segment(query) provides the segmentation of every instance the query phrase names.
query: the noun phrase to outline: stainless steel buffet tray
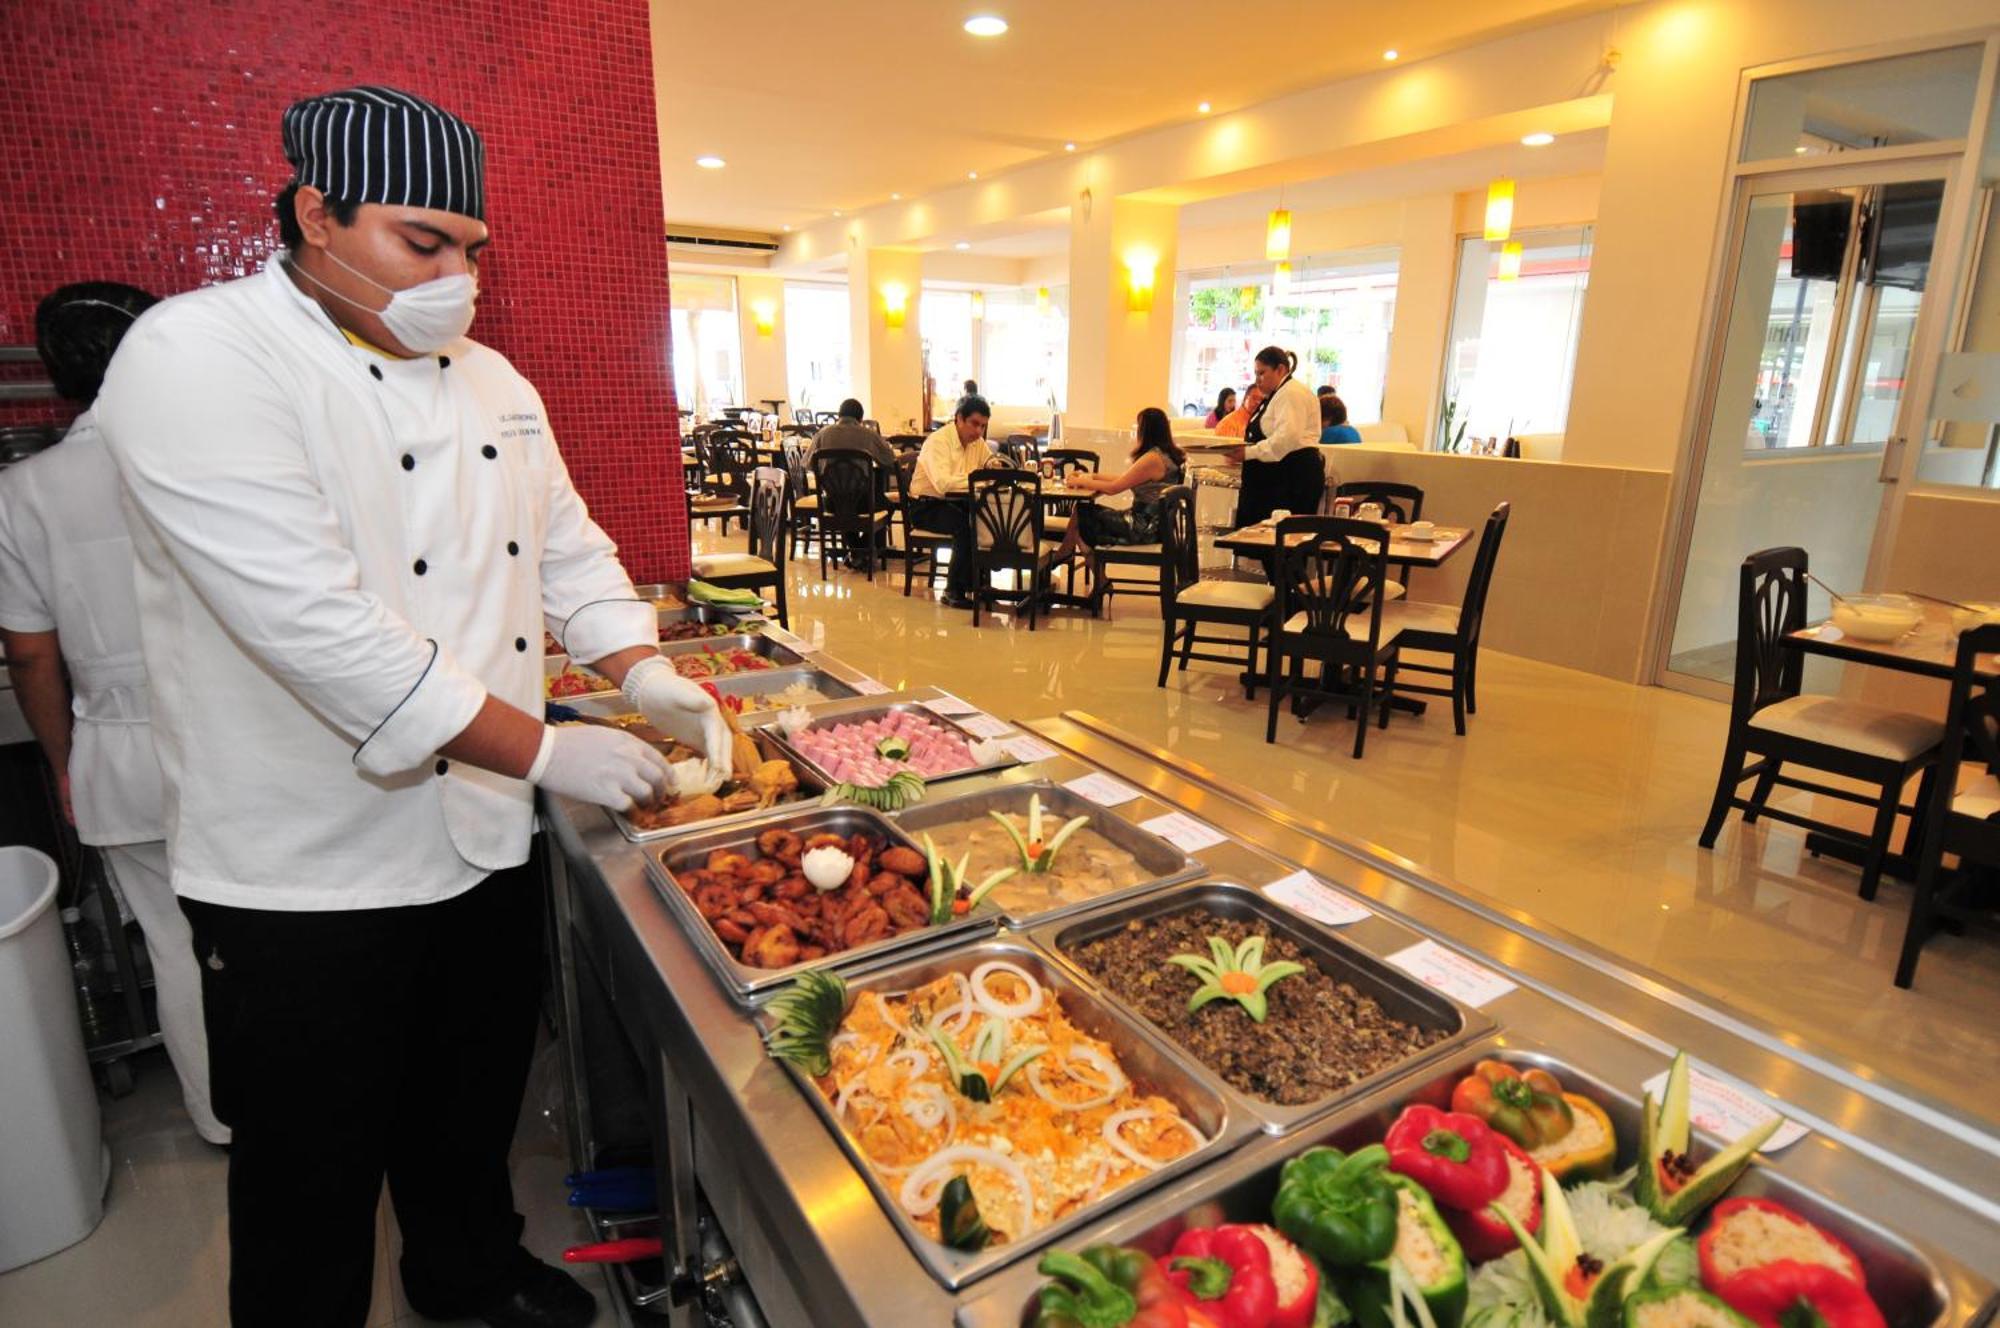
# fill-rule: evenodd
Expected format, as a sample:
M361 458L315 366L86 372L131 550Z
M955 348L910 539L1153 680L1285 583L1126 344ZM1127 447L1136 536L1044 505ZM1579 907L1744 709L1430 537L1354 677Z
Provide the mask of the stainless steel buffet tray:
M1392 966L1335 933L1312 924L1253 889L1230 881L1197 882L1032 929L1029 936L1132 1016L1149 1024L1180 1054L1203 1066L1265 1131L1278 1134L1290 1132L1494 1030L1492 1019ZM1329 1095L1309 1103L1290 1106L1263 1100L1224 1082L1220 1074L1178 1043L1069 953L1073 947L1119 930L1131 921L1169 917L1195 909L1259 927L1284 938L1312 957L1324 973L1376 1000L1389 1015L1418 1027L1445 1032L1442 1039Z
M795 666L803 663L803 655L760 634L740 633L729 635L674 642L661 642L659 652L670 659L680 656L710 652L741 650L767 658L777 667ZM720 677L741 676L736 674L724 674L711 678L698 678L694 681L717 681Z
M577 668L598 676L603 683L603 687L594 691L567 696L546 695L546 681L545 686L545 699L562 704L569 704L586 697L618 696L618 689L607 679L603 679L580 663ZM572 663L571 656L559 653L544 653L545 678L554 678Z
M922 850L889 820L875 812L855 807L801 808L795 806L745 818L726 828L692 834L646 854L647 870L710 968L741 1004L750 1005L757 996L788 984L809 968L825 968L848 972L880 962L884 956L945 946L996 929L999 914L985 906L941 926L928 927L888 937L814 960L774 970L744 965L731 954L678 881L678 874L703 865L714 850L735 850L759 858L756 842L760 834L775 828L791 829L805 839L822 832L850 836L860 831L880 835L892 844Z
M816 718L812 727L863 723L895 713L913 713L957 735L971 745L982 741L947 716L939 714L916 702L888 702L864 708L850 709ZM1017 758L1003 752L992 759L948 773L926 776L927 783L998 771L1018 764ZM790 736L777 727L776 718L763 722L789 753L829 784L840 783L837 777L796 747Z
M810 808L817 797L824 792L824 786L772 743L753 734L752 740L767 759L782 759L791 764L799 783L799 793L789 801L769 807L755 807L681 825L648 830L637 825L622 811L612 810L611 815L623 836L634 843L651 844L677 837L723 829L736 825L765 820L775 814L796 813Z
M1019 874L996 886L990 897L1014 927L1044 923L1145 894L1202 875L1203 864L1178 847L1103 806L1050 781L1036 781L942 798L932 798L896 814L895 819L910 834L917 837L944 824L973 819L986 820L990 811L1011 812L1026 816L1030 798L1040 795L1045 828L1058 827L1078 815L1090 818L1089 828L1134 857L1147 879L1101 895L1054 903L1031 897L1025 883L1038 879Z
M1348 1151L1379 1141L1404 1106L1415 1101L1440 1102L1481 1057L1544 1067L1559 1076L1566 1090L1588 1096L1607 1110L1620 1143L1619 1170L1635 1165L1641 1103L1629 1090L1611 1086L1546 1048L1510 1033L1503 1047L1462 1048L1427 1078L1385 1086L1290 1138L1261 1140L1240 1150L1171 1195L1143 1201L1079 1237L1077 1244L1106 1241L1163 1250L1187 1223L1187 1215L1200 1208L1204 1224L1225 1221L1268 1222L1283 1162L1312 1146L1329 1145ZM1980 1305L1957 1304L1939 1257L1852 1207L1838 1204L1761 1164L1753 1166L1728 1192L1733 1196L1762 1196L1781 1202L1844 1240L1863 1262L1869 1290L1891 1328L1931 1328L1977 1321ZM957 1322L965 1328L1012 1328L1023 1323L1043 1278L1030 1266L1004 1272L957 1311ZM1705 1153L1722 1145L1715 1137L1697 1131Z
M863 979L850 981L850 996L869 990L904 992L953 973L969 974L988 960L1007 960L1024 968L1056 996L1066 1017L1081 1030L1109 1044L1128 1078L1141 1090L1169 1099L1207 1140L1195 1151L1124 1187L1086 1203L1068 1216L1013 1243L973 1252L955 1250L923 1233L903 1209L897 1197L862 1154L856 1141L837 1119L825 1095L795 1066L785 1066L918 1260L943 1286L956 1290L1009 1265L1025 1262L1032 1271L1032 1255L1149 1191L1168 1184L1216 1160L1257 1133L1254 1122L1246 1121L1207 1078L1190 1072L1151 1028L1111 1004L1037 949L1004 935L873 970Z

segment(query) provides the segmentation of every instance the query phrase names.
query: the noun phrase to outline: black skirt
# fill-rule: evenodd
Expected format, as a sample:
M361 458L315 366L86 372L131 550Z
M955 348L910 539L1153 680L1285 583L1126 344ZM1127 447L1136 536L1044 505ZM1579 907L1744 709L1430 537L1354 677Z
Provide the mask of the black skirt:
M1284 509L1295 515L1310 515L1316 513L1324 488L1324 464L1316 447L1306 446L1275 462L1247 460L1242 465L1242 480L1235 520L1238 529L1267 519L1274 510Z

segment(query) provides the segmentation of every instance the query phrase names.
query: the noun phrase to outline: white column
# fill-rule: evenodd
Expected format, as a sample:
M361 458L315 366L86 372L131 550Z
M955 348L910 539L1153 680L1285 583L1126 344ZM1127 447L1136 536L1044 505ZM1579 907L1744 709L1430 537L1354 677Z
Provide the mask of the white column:
M1071 207L1069 384L1066 419L1079 425L1124 428L1143 407L1171 408L1170 378L1173 330L1177 320L1175 269L1179 209L1173 205L1112 198L1092 198L1086 193ZM1150 308L1133 308L1148 301L1134 295L1150 281Z

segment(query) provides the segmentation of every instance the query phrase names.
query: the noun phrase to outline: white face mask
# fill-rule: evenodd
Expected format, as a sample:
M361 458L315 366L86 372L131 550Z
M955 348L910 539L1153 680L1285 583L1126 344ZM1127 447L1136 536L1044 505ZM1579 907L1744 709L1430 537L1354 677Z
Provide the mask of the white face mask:
M465 334L474 319L478 292L477 280L469 272L439 277L399 291L386 287L339 258L329 250L323 250L328 258L350 273L389 295L388 307L376 311L326 285L295 265L291 268L331 295L377 315L395 338L406 348L421 354L436 352Z

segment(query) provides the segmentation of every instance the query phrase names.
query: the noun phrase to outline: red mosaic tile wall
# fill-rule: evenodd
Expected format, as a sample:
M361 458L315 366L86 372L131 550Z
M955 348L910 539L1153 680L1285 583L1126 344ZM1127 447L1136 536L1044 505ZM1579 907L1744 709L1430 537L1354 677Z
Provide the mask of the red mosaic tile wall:
M14 109L0 127L0 345L32 344L34 304L54 286L78 279L123 280L165 295L255 272L277 242L271 199L290 177L280 149L279 115L296 97L366 82L406 88L460 114L481 131L487 146L487 209L494 240L473 335L505 353L545 396L559 444L581 492L639 582L686 576L689 554L670 363L669 301L647 0L429 0L350 0L333 8L288 0L49 0L8 7L0 80ZM0 403L0 424L67 418L50 403Z

